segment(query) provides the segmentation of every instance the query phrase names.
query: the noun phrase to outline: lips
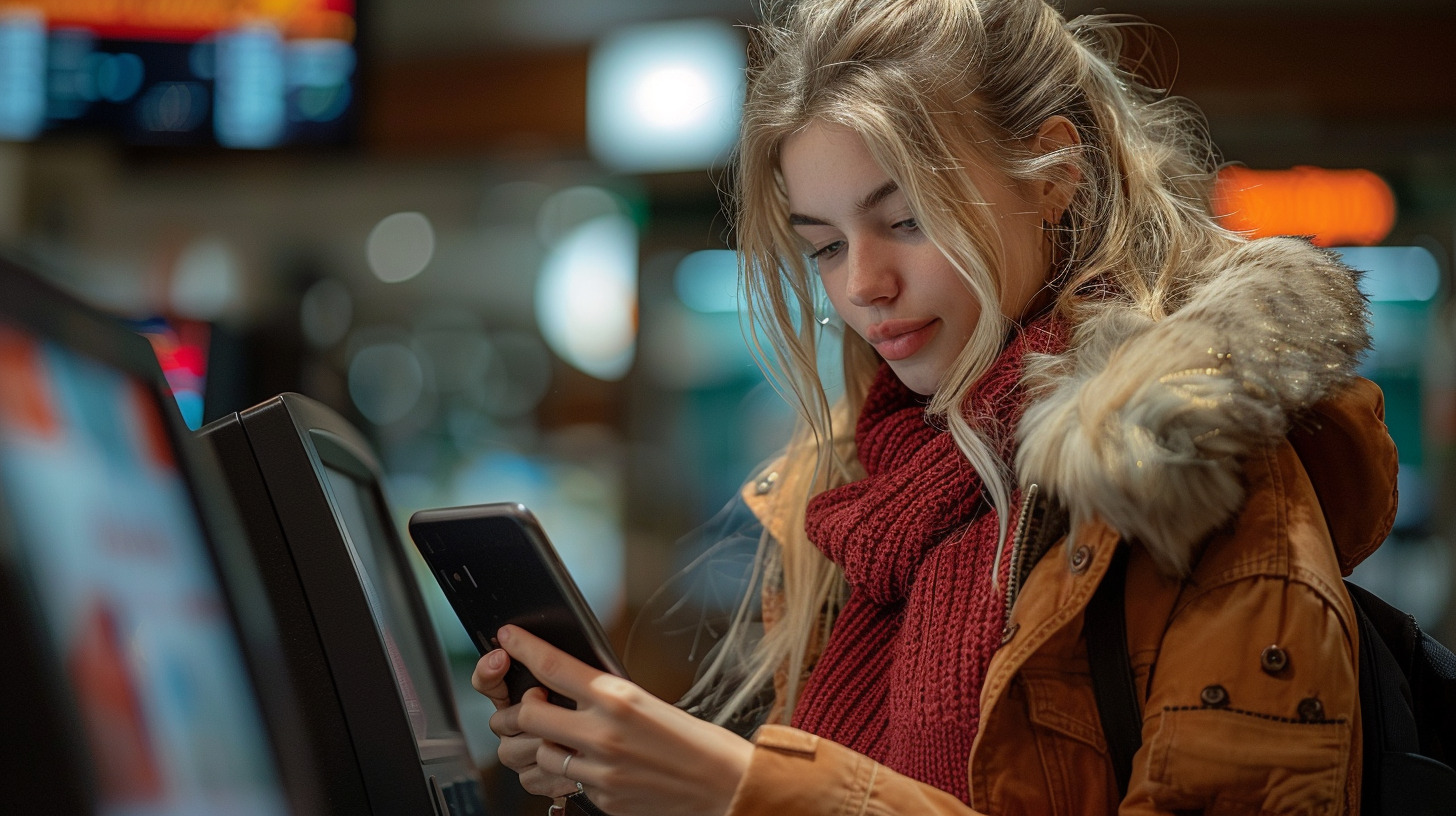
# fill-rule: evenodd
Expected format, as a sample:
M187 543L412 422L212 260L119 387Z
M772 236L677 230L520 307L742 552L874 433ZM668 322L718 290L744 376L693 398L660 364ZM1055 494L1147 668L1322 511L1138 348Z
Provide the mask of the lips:
M865 332L865 339L873 345L882 358L888 361L895 361L907 358L921 349L933 336L939 324L937 318L901 319L883 321L868 327Z

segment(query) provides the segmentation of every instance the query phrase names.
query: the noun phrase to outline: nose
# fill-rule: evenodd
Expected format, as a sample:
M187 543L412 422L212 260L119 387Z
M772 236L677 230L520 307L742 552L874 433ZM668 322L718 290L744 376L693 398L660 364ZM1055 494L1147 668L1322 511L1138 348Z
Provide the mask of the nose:
M846 285L846 296L855 306L866 307L894 298L899 288L898 273L892 253L875 241L861 240L852 244L849 252Z

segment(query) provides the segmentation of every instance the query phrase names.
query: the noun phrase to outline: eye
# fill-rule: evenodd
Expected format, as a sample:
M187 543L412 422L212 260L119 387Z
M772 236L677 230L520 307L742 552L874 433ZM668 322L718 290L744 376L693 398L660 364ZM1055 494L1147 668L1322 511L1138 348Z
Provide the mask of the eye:
M845 243L841 240L830 242L830 243L807 254L807 259L815 261L829 257L837 253Z
M918 220L914 218L910 218L898 222L892 225L892 229L900 229L913 232L919 230Z

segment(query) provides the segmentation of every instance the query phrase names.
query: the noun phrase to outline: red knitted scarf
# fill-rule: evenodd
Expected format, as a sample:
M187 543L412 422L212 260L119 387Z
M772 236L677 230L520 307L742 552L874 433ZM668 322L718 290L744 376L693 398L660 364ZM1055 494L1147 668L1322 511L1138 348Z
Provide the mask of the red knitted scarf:
M819 494L807 507L806 531L810 540L843 569L851 591L796 708L792 724L856 750L893 769L969 800L967 759L979 724L979 696L988 663L1000 642L1005 619L1004 599L990 582L999 529L981 480L947 432L926 423L925 400L907 389L885 364L871 386L856 429L856 446L867 478ZM1066 345L1062 324L1045 316L1019 331L969 395L965 407L975 426L988 430L1004 460L1012 454L1015 428L1027 401L1020 382L1027 352L1058 352Z

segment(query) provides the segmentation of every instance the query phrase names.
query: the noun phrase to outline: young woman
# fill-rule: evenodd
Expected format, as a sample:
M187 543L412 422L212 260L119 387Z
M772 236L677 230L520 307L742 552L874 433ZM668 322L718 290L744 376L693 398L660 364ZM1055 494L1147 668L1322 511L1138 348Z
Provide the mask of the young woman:
M1299 238L1249 240L1221 229L1208 212L1214 158L1191 108L1145 87L1128 71L1117 19L1064 19L1043 0L803 0L756 30L737 170L737 230L747 303L774 354L772 369L803 418L783 457L747 484L743 496L767 530L759 561L765 636L750 642L740 624L689 699L696 716L576 662L525 632L508 627L475 672L475 687L496 701L501 758L532 792L559 797L579 789L612 814L1277 812L1344 813L1358 809L1360 772L1353 611L1339 579L1383 539L1393 518L1396 464L1378 390L1353 374L1367 340L1365 307L1352 272ZM1127 637L1142 717L1142 738L1125 795L1119 793L1094 697L1083 625L1087 603L1123 549ZM844 393L830 402L815 370L816 345L830 335L815 306L820 288L843 326ZM550 705L538 690L510 707L500 679L510 660L522 661L542 682L579 702L575 711ZM775 703L750 741L716 724L740 718L769 683Z

